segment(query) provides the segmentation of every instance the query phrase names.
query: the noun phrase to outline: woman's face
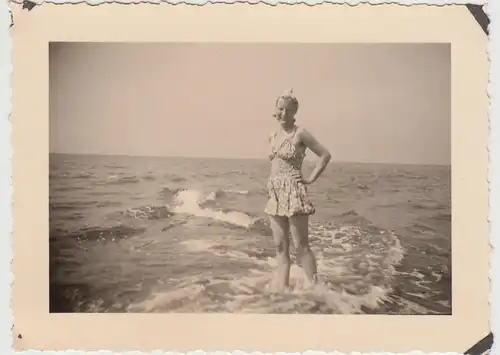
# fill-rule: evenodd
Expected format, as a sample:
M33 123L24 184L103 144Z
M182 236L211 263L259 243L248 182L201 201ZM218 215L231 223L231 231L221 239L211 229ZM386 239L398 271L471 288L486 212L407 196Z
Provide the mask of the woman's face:
M286 99L281 98L277 101L276 106L276 108L274 116L282 126L288 126L292 123L294 122L294 116L295 114L293 104L290 100L286 100Z

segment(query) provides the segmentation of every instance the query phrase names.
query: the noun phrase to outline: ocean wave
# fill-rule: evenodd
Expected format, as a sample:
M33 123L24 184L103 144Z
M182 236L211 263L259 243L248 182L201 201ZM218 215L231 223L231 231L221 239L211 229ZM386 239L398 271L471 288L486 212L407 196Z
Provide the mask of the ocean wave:
M51 170L49 174L49 179L91 179L96 178L94 174L90 172L84 172L80 171L72 172L65 171Z
M95 175L93 173L87 172L80 172L72 175L71 178L82 179L90 179L95 178Z
M57 218L57 219L59 222L64 221L80 221L84 219L85 218L84 214L76 212L72 212L74 213L68 213L59 215ZM53 223L53 218L54 217L50 216L50 223Z
M126 184L130 184L137 183L141 181L140 177L139 177L135 175L111 175L107 177L106 185L107 184L111 185L118 184L116 185Z
M166 187L162 189L162 196L167 202L163 205L147 205L135 207L131 207L119 212L120 215L130 217L141 220L155 220L168 218L175 214L186 214L197 217L211 218L220 222L230 224L239 227L250 228L258 218L250 216L242 212L231 210L219 211L209 208L204 208L203 204L215 198L213 193L204 194L200 191L194 190L188 190L181 188L170 188Z
M249 197L253 195L258 193L257 191L241 190L222 189L218 190L212 191L204 195L202 202L201 200L201 205L204 207L213 207L213 204L219 202L223 203L225 198L242 197Z
M248 196L251 192L248 190L241 190L227 189L224 189L220 190L216 190L221 194L228 194L243 195Z
M359 214L354 210L348 210L350 211L345 212L340 215L342 217L359 217Z
M407 227L407 229L414 233L420 234L433 233L437 231L428 224L421 222L417 222Z
M104 168L121 169L126 169L125 167L120 165L114 164L104 164L103 166Z
M93 207L95 207L96 203L95 201L90 201L74 200L70 202L49 202L49 210L53 211L60 210L64 211L65 210L78 210Z
M444 206L439 203L435 201L429 200L409 200L408 202L412 208L418 209L429 210L437 210L443 208Z
M145 175L141 178L147 181L153 181L157 179L157 177L152 173L150 173Z
M216 193L210 192L205 195L202 191L179 188L163 188L162 193L164 198L171 198L169 202L162 206L148 205L129 208L121 212L121 214L136 219L142 219L151 220L168 218L175 214L186 214L196 217L209 218L219 222L237 227L255 230L269 230L268 226L265 221L256 216L252 216L240 211L227 209L222 209L218 210L207 207L205 207L206 203L216 198Z
M224 269L198 269L196 274L168 280L168 285L160 283L148 288L146 297L130 299L123 310L131 312L202 312L273 313L312 313L347 314L371 313L394 302L392 292L398 263L403 259L404 251L395 233L375 227L347 224L363 219L355 210L349 210L336 219L337 224L329 222L312 220L310 226L311 246L317 258L319 283L312 287L307 283L302 270L297 264L295 256L290 276L290 289L285 292L277 292L275 272L276 264L270 229L267 220L234 210L216 210L205 205L206 201L218 198L217 193L191 189L179 189L165 188L162 193L173 195L169 204L139 206L121 211L120 215L141 220L169 219L175 215L187 215L215 220L244 230L236 231L237 235L256 234L268 237L268 243L259 245L254 239L230 237L220 240L201 237L181 240L177 244L184 259L203 260L211 255L216 258L209 262L231 265L227 275L221 275ZM71 233L61 233L66 238L58 238L58 244L69 237L84 246L84 241L113 241L135 236L149 234L145 241L150 244L163 239L155 237L160 229L155 227L154 233L144 228L133 227L136 223L130 223L122 220L122 224L116 226L83 228ZM90 299L87 305L78 305L78 311L95 312L95 304ZM116 305L101 305L99 311L113 310ZM136 243L127 239L126 243ZM186 220L181 216L178 220Z
M166 203L170 202L173 197L178 193L181 191L185 191L187 189L178 187L177 188L167 187L163 187L160 193L162 198L164 199Z
M181 187L167 187L162 188L161 192L162 197L166 202L170 202L177 194L183 191L194 191L202 197L200 201L201 204L205 204L219 200L225 197L234 196L250 196L261 193L261 191L242 190L234 189L218 189L214 190L206 191L196 189Z
M187 253L205 253L209 252L233 265L245 266L247 270L246 275L234 278L232 274L225 276L203 273L178 282L173 289L163 289L159 287L145 300L132 303L127 310L131 312L197 312L280 313L315 313L346 314L367 313L391 302L392 283L396 274L395 266L403 260L404 252L396 235L392 232L381 230L376 234L355 226L341 226L313 224L311 230L312 247L318 259L319 283L311 287L306 281L302 269L293 263L290 274L290 289L284 292L275 291L276 278L273 272L277 268L272 248L236 248L230 245L221 245L216 242L202 239L188 240L181 242Z
M100 207L111 207L122 206L122 203L117 201L105 200L107 201L102 201L95 204L95 206L99 208Z
M164 174L164 179L165 177L168 181L177 183L178 182L183 182L188 180L186 178L181 176L175 175L168 173L169 174Z
M450 213L437 213L431 218L435 220L446 221L451 221L451 219L452 217Z
M82 228L72 232L59 231L55 234L51 235L51 238L57 238L64 237L61 239L75 239L79 242L91 241L95 241L107 239L113 239L130 237L136 235L143 233L145 230L145 228L135 228L122 224L112 226L95 226Z
M405 252L396 233L373 226L367 227L313 221L310 226L311 245L317 257L320 282L312 288L307 283L302 270L295 261L291 270L291 289L284 293L276 291L276 278L273 272L276 268L273 248L248 247L248 240L241 241L242 248L237 248L237 239L231 238L230 244L222 245L213 240L201 239L188 239L179 243L189 253L210 253L217 258L225 260L235 267L247 269L249 274L239 278L199 275L176 285L174 290L157 289L147 300L132 302L127 311L138 312L162 312L166 311L185 312L294 313L338 313L342 314L369 313L394 301L391 293L396 274L396 267L402 260ZM214 197L212 193L205 193L201 191L180 189L175 195L170 210L174 213L182 213L205 218L209 218L267 236L272 235L267 220L232 210L219 211L202 207L206 200ZM344 217L362 218L355 210L343 213Z
M110 220L121 220L119 225L81 228L73 232L57 231L57 244L75 241L82 248L92 248L84 242L96 241L107 246L126 238L120 246L130 248L140 241L146 243L140 248L143 252L134 254L134 262L141 263L149 252L144 245L168 241L177 248L175 252L188 261L192 258L194 266L201 260L209 260L211 265L221 263L218 268L197 269L195 274L184 275L175 281L176 273L167 285L158 284L147 289L148 297L131 299L126 310L132 312L201 312L276 313L319 313L342 314L373 313L394 301L392 293L396 275L396 267L402 260L405 252L394 232L375 227L354 209L347 209L334 218L336 223L311 219L310 230L311 246L317 258L319 283L314 286L309 285L293 254L290 289L285 292L277 292L275 272L276 264L270 229L267 219L229 208L218 208L212 202L219 200L223 202L243 199L255 192L249 190L225 189L211 190L164 187L161 192L166 202L119 209L112 215L104 216ZM173 232L166 232L167 225L178 226L182 221L191 220L184 215L212 220L230 227L226 229L217 228L218 233L226 230L236 236L218 240L216 236L206 237L202 234L191 240L188 228ZM95 311L95 305L89 300L89 304L78 306L80 311ZM188 226L214 225L201 220ZM116 306L101 306L100 312ZM147 223L151 220L167 220L159 223ZM226 276L221 275L225 269L230 270ZM291 251L295 253L292 242Z
M66 192L78 190L87 190L87 187L79 186L59 186L53 182L51 180L50 185L50 190L52 193L57 191L58 192Z
M130 208L126 210L121 212L122 215L134 218L135 219L150 220L154 220L165 219L172 216L173 212L170 211L167 206L151 206L148 205L135 208Z
M176 193L172 202L172 212L188 214L198 217L210 218L219 221L246 228L249 228L256 222L257 218L248 215L248 214L234 210L228 211L219 211L209 208L204 208L203 204L208 201L216 198L216 193L211 192L205 195L202 191L194 190L181 190Z

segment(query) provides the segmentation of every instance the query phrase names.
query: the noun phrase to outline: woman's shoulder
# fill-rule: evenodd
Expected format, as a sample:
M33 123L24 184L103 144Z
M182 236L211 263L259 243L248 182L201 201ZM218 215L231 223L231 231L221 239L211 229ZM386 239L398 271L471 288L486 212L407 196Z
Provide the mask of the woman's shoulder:
M297 126L296 133L298 140L299 141L305 144L308 140L309 141L312 136L312 135L306 128Z
M304 134L308 134L308 132L305 128L300 126L296 126L296 134L300 139Z
M311 135L310 131L303 127L299 126L298 125L296 129L297 135L302 136L306 135L309 136Z

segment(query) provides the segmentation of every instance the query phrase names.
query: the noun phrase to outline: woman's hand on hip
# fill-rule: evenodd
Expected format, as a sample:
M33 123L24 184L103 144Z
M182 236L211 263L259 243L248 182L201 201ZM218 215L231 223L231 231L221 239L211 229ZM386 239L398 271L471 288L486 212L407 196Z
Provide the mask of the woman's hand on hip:
M302 180L301 180L303 184L308 185L312 184L314 181L308 178L302 178Z
M303 177L301 173L296 172L292 174L292 177L298 182L300 182L307 185L311 184L312 182L311 180Z

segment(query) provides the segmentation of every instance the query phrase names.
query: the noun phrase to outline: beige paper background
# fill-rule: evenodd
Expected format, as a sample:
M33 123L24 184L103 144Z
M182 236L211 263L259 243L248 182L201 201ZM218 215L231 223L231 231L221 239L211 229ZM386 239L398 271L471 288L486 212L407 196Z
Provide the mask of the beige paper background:
M397 352L420 350L427 352L464 351L489 332L488 281L487 167L488 101L486 92L488 71L486 51L487 37L464 6L438 6L359 5L355 7L334 5L307 6L227 5L188 6L152 5L104 5L98 6L45 4L30 12L22 11L18 5L13 9L15 25L11 30L13 41L13 105L12 109L13 179L13 285L14 341L16 349L63 350L69 349L126 351L131 350L151 351L155 349L182 351L201 349L208 351L216 350L273 351L295 352L308 350L372 352L376 351ZM373 316L279 315L81 314L69 315L48 313L48 151L49 147L48 66L48 41L102 41L157 42L180 41L230 42L444 42L452 44L452 186L453 316Z

